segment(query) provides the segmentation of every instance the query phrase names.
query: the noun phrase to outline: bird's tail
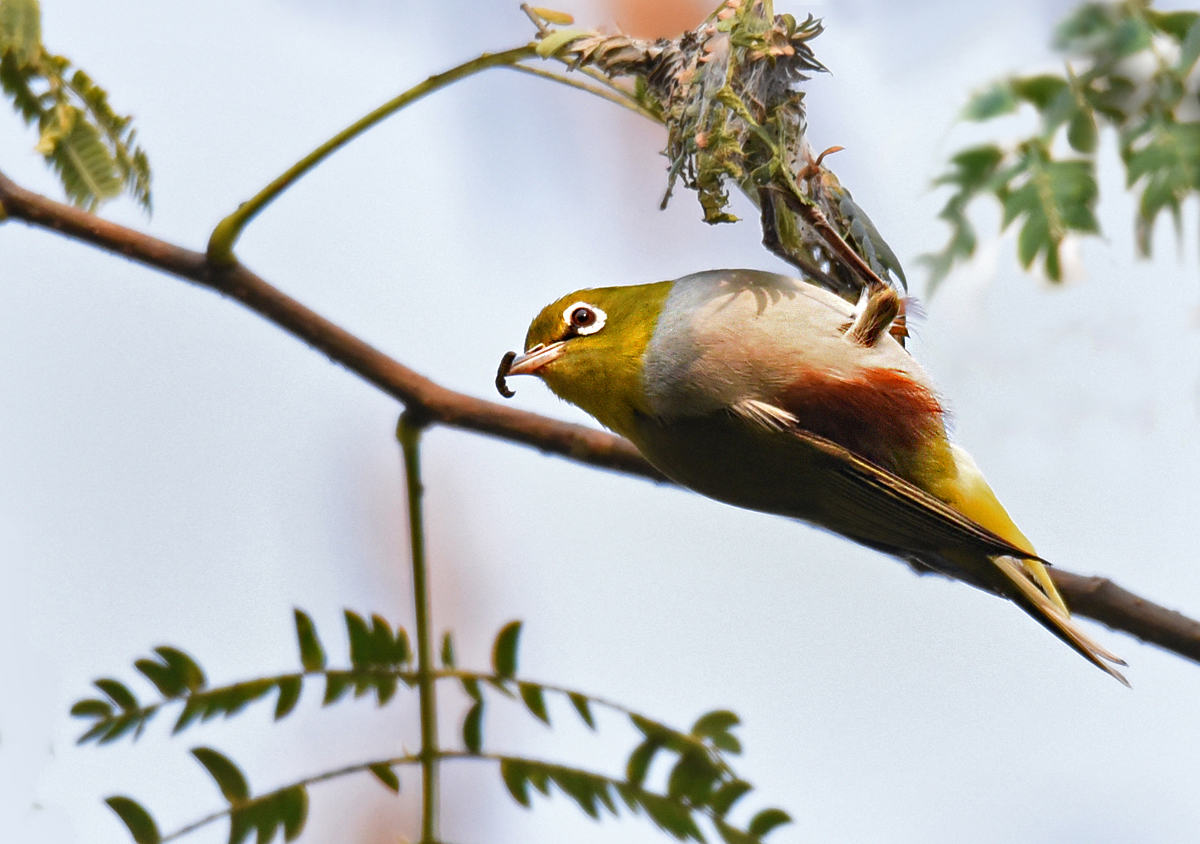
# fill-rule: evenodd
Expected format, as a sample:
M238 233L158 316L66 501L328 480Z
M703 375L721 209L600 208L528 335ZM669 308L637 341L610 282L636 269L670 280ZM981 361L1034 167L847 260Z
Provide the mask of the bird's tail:
M1004 590L1010 598L1048 629L1088 660L1127 686L1129 681L1112 665L1127 665L1121 658L1102 646L1083 631L1072 618L1047 575L1044 579L1048 586L1042 586L1044 580L1031 571L1028 566L1009 556L993 556L991 560L1010 588Z

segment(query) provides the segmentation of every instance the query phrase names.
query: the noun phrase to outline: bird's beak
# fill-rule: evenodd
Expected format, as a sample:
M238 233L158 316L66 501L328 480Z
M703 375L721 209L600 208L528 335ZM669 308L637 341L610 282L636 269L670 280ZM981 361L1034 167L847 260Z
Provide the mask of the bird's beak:
M565 343L560 341L549 345L539 344L513 359L508 369L507 375L537 375L542 368L562 355Z
M560 341L549 345L538 344L520 355L510 352L506 353L500 364L496 379L497 390L506 398L510 398L515 394L506 386L505 378L511 375L537 375L543 367L559 357L562 353L565 341Z

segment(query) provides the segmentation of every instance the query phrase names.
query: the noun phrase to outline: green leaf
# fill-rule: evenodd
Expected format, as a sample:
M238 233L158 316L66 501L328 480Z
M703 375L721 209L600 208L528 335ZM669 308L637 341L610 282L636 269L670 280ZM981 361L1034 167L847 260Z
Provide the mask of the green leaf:
M404 628L398 627L395 633L392 649L392 664L400 666L404 666L409 664L412 658L412 652L408 635Z
M205 707L204 701L196 695L187 699L183 709L172 730L172 734L178 733L190 725L204 713Z
M276 682L278 693L274 715L275 720L280 720L292 712L300 697L302 688L302 675L289 675L279 678Z
M792 822L791 817L781 809L769 808L761 811L754 816L747 827L747 831L754 837L761 838L777 827Z
M1137 219L1138 250L1148 257L1151 248L1153 227L1158 214L1165 209L1170 210L1178 225L1181 201L1200 188L1200 124L1190 123L1182 124L1161 120L1147 124L1141 133L1124 139L1122 151L1127 170L1127 184L1132 185L1140 182L1142 191Z
M138 708L138 701L132 692L124 685L115 679L103 678L95 681L94 685L110 698L123 712Z
M708 738L716 748L730 753L737 754L741 752L741 742L729 731L740 722L737 715L727 710L719 710L708 713L697 720L691 731L692 735L699 738Z
M73 705L70 711L70 716L82 718L99 718L104 719L111 718L113 713L111 704L107 701L92 698L79 701Z
M136 844L159 844L162 837L153 818L147 810L134 800L121 796L114 796L106 799L106 803L118 816L125 825Z
M519 682L518 688L521 699L532 714L547 724L550 723L542 687L536 684L528 682Z
M1021 265L1028 270L1040 251L1054 249L1056 244L1047 228L1039 224L1035 219L1031 217L1021 228L1018 239L1018 257Z
M495 673L501 677L510 678L514 676L517 670L517 651L522 624L520 621L512 621L500 630L495 640L492 657L492 663Z
M352 682L352 677L348 672L334 671L328 671L325 676L326 684L322 706L331 705L341 698L350 687Z
M37 75L31 70L21 68L13 55L0 52L0 86L12 98L15 109L27 124L40 123L45 111L37 91L32 86Z
M538 55L543 59L548 58L575 40L592 35L590 31L582 29L560 29L552 32L541 39L536 49Z
M736 802L752 790L752 785L742 780L736 779L723 783L710 798L708 802L709 807L719 816L725 816Z
M51 125L42 133L39 148L59 176L67 196L72 203L92 211L102 202L119 194L123 186L113 156L104 143L99 130L75 109L68 122ZM56 115L63 110L56 109Z
M1126 122L1130 117L1130 110L1139 95L1139 86L1127 77L1111 73L1083 88L1083 93L1089 104L1098 112L1106 117L1109 121L1118 126Z
M363 668L378 664L377 655L374 650L374 642L369 627L363 618L350 610L345 610L344 615L350 646L350 658L352 665L356 668Z
M232 844L241 844L252 832L256 832L258 844L268 844L279 828L283 829L285 842L294 840L302 830L307 816L307 793L304 786L295 786L258 798L234 809L230 814L230 831L228 841Z
M282 792L277 799L280 805L278 814L283 823L285 841L292 841L299 837L306 823L308 804L307 791L304 786L295 786ZM259 839L261 844L266 844L260 831Z
M1061 76L1050 74L1013 78L1010 83L1016 96L1032 105L1040 112L1046 111L1068 88L1068 81Z
M1131 18L1121 22L1109 46L1116 59L1125 58L1150 47L1153 39L1153 33L1143 20L1136 18Z
M243 682L205 692L193 693L192 698L204 703L203 719L208 720L219 715L229 717L239 712L252 702L264 697L276 688L276 680L267 678Z
M1180 53L1175 66L1176 72L1182 77L1186 77L1200 58L1200 15L1191 12L1192 21L1187 29L1186 34L1182 39Z
M658 751L662 748L663 744L661 739L657 737L648 737L632 751L626 766L626 778L629 783L639 787L644 783L649 767Z
M947 184L956 185L966 191L976 191L984 187L993 177L997 169L1004 159L1005 153L998 146L989 144L963 150L951 158L952 170L938 177L934 182L935 186Z
M20 69L32 65L42 51L41 36L40 7L37 0L0 0L0 54L10 54Z
M1070 146L1077 151L1083 153L1091 153L1095 151L1098 139L1098 133L1094 115L1090 109L1078 109L1069 121L1067 135Z
M455 653L453 645L452 636L450 632L446 632L443 637L440 655L443 666L448 669L453 669L455 666Z
M206 678L198 663L188 654L178 649L168 646L155 647L155 652L166 664L175 675L181 677L185 688L192 692L203 688L206 684Z
M392 768L386 763L376 763L367 766L371 773L386 787L395 793L399 793L401 785L398 776Z
M180 696L185 690L184 679L173 672L170 667L160 662L149 659L140 659L135 661L134 666L141 673L155 686L163 697L168 699Z
M1011 86L1005 82L997 82L987 89L974 95L964 109L962 115L964 119L975 121L984 121L1016 110L1018 103L1017 98Z
M325 669L326 659L325 654L319 640L311 617L299 609L294 609L294 616L301 661L305 672L317 672Z
M648 792L642 792L639 796L639 803L656 825L679 840L691 839L700 842L705 840L687 808L677 801Z
M114 741L133 730L139 729L143 723L137 711L127 713L108 723L99 736L98 744L107 744Z
M518 760L508 759L502 759L500 763L500 773L507 789L514 799L521 805L527 808L531 805L528 790L528 780L526 766Z
M1185 41L1191 30L1200 19L1200 15L1195 12L1161 12L1151 8L1147 8L1144 15L1151 26L1181 42Z
M475 702L480 702L482 699L482 690L478 679L474 677L463 677L461 680L464 692Z
M109 719L99 719L77 739L76 744L82 745L94 740L98 740L104 733L110 729L113 722Z
M599 818L599 803L615 809L608 791L608 784L606 780L586 772L560 766L546 766L546 770L553 782L587 814L594 819Z
M668 777L667 795L679 799L685 799L694 805L702 805L713 792L721 775L721 771L706 753L693 749L681 754Z
M393 697L397 688L397 678L391 675L381 674L374 678L376 691L378 700L378 705L382 707Z
M1150 27L1138 16L1134 16L1124 5L1103 3L1085 3L1060 24L1056 31L1055 46L1065 52L1090 56L1098 61L1113 62L1151 46L1152 34Z
M482 729L484 709L484 704L483 700L478 700L469 710L464 720L463 729L463 741L467 752L473 755L480 755L482 746Z
M758 844L760 840L729 824L720 818L714 820L714 825L723 840L726 844Z
M571 691L567 696L580 717L588 727L594 731L597 728L590 708L589 700L585 695Z
M736 714L727 710L716 710L702 715L694 724L691 730L691 735L700 738L709 738L722 733L726 733L734 726L739 724L740 720Z
M208 747L196 747L191 750L192 755L201 763L215 781L226 800L232 805L236 805L249 799L250 793L247 781L235 763L220 753Z

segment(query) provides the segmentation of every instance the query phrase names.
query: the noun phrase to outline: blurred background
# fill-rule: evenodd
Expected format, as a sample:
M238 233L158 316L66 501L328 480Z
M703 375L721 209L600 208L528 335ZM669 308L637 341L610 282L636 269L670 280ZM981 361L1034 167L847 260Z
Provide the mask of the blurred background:
M81 245L10 222L0 233L0 826L7 841L119 843L130 839L101 799L120 792L142 801L168 831L225 805L187 748L206 743L238 760L256 791L419 745L413 700L378 711L368 699L324 711L310 688L292 718L273 727L269 703L170 739L168 714L138 742L78 748L69 708L98 676L118 676L148 694L130 663L162 643L183 647L220 683L294 669L293 605L312 613L333 660L344 660L343 607L412 623L395 403L249 312L206 292ZM485 668L494 634L508 619L523 618L522 674L606 696L680 727L718 706L742 716L740 774L757 787L735 818L778 804L796 819L773 842L1194 842L1200 832L1200 667L1102 629L1095 634L1129 661L1130 691L1097 671L1010 605L959 584L915 576L899 563L812 529L453 430L427 434L424 465L436 628L454 629L460 665ZM240 258L272 283L408 365L454 389L494 399L494 368L543 304L576 287L652 281L725 265L785 270L761 248L753 208L741 201L742 224L708 228L693 197L682 190L662 213L664 131L597 98L498 69L422 101L343 150L264 213L239 243ZM1200 336L1195 205L1185 207L1183 245L1161 224L1153 263L1133 261L1132 214L1111 138L1103 138L1101 237L1083 243L1073 281L1057 288L1019 271L1011 238L991 242L927 304L911 348L939 382L962 442L1044 556L1073 572L1102 574L1163 605L1200 615L1195 526L1200 507ZM105 85L118 112L132 112L155 170L153 219L121 199L104 215L198 250L219 218L332 133L419 80L480 53L525 43L531 28L515 2L220 0L202 4L45 0L43 38ZM950 153L981 135L954 122L969 93L999 74L1053 67L1051 27L1072 5L1062 0L776 3L777 11L825 18L815 53L833 71L806 84L812 146L845 146L830 163L921 285L915 257L943 244L932 181ZM443 837L450 841L667 841L644 819L592 823L561 795L525 810L510 800L494 768L478 762L444 765ZM398 798L364 775L314 787L306 841L384 844L416 836L419 779L409 771ZM636 736L618 717L602 717L596 739L556 700L552 732L519 711L492 706L485 738L495 748L616 772ZM668 36L697 23L711 3L571 0L579 23ZM0 168L20 184L59 197L28 132L7 109L0 119ZM588 422L532 380L518 380L515 407ZM447 686L441 731L454 741L465 706ZM197 844L225 840L223 823L190 837ZM981 232L995 230L998 210L979 208Z

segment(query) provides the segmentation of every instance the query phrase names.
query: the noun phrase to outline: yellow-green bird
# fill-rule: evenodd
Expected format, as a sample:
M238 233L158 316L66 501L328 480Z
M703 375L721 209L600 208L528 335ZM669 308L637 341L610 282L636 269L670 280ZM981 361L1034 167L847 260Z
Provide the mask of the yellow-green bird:
M1010 519L969 454L948 440L941 405L926 373L887 331L901 306L894 290L881 288L855 306L813 283L755 270L714 270L659 283L580 290L542 309L528 330L523 354L506 356L497 385L505 392L504 375L537 375L559 396L634 443L651 464L683 486L732 505L800 519L896 557L1009 598L1090 661L1125 683L1110 663L1125 664L1076 626L1033 546Z

